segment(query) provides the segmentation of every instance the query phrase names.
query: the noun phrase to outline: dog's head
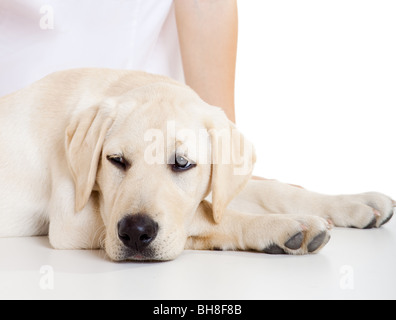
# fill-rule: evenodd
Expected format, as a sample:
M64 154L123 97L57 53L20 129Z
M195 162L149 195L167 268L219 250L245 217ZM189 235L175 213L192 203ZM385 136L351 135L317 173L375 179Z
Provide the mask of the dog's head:
M83 111L76 115L67 129L66 138L66 149L69 166L75 183L76 199L76 211L80 212L87 204L93 192L97 192L101 217L106 228L105 249L110 258L117 261L126 260L172 260L183 251L194 215L201 202L212 192L213 206L213 223L219 223L228 204L243 188L251 176L255 157L252 145L240 134L220 109L207 105L190 88L166 83L158 83L134 90Z

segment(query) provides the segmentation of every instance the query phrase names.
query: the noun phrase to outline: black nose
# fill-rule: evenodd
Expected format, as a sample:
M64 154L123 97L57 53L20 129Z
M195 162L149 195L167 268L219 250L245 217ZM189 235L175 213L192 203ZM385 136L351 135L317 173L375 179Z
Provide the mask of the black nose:
M129 215L123 218L118 224L118 234L119 238L123 244L127 247L135 250L141 252L156 238L158 231L158 224L154 221L148 216L144 214L137 214L133 215Z

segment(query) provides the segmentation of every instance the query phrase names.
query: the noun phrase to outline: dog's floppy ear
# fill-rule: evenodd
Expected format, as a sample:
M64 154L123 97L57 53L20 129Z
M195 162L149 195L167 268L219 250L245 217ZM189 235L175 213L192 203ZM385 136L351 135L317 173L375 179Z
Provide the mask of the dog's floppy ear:
M74 117L66 130L66 154L69 167L75 184L76 200L75 206L76 212L80 212L84 208L88 202L94 187L100 157L104 141L107 133L114 121L114 115L111 109L106 106L95 106L81 112Z
M246 185L251 177L256 158L254 147L237 129L233 123L229 121L224 112L216 109L216 114L209 120L207 126L211 141L212 157L212 190L213 218L216 223L220 222L225 211L230 202L239 194Z

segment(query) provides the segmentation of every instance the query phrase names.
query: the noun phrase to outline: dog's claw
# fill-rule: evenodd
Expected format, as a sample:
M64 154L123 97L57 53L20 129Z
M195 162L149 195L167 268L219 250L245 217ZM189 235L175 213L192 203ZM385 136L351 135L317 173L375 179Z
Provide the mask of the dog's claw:
M381 212L375 209L373 210L374 212L374 214L376 218L382 217L381 216Z

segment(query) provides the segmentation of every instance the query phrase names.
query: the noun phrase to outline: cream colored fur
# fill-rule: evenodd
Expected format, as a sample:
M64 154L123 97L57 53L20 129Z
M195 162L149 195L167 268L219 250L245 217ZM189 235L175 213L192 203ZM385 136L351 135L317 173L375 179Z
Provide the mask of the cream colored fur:
M391 217L395 203L388 197L378 193L371 193L356 195L328 196L314 193L275 181L250 181L255 159L254 149L229 121L220 109L207 105L188 87L167 78L140 72L100 69L80 69L55 73L24 89L0 99L0 237L48 235L52 246L57 249L89 249L104 248L112 260L168 260L176 258L184 249L254 250L272 253L304 254L317 252L329 241L331 225L343 227L379 227ZM159 224L158 236L150 245L150 256L126 253L117 233L117 224L126 215L133 215L144 212ZM197 166L185 172L173 172L168 161L180 152L195 162ZM108 161L108 156L122 154L130 163L128 170L121 171ZM229 132L229 146L223 150L218 132ZM163 159L163 163L155 163L153 159ZM166 139L161 142L161 132ZM203 149L209 156L202 156Z

